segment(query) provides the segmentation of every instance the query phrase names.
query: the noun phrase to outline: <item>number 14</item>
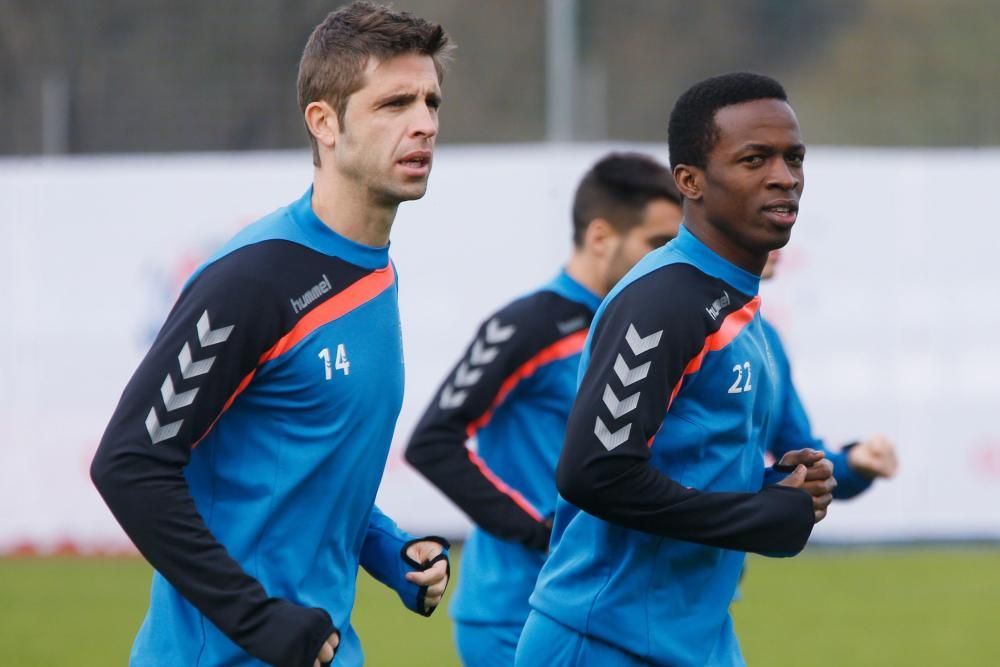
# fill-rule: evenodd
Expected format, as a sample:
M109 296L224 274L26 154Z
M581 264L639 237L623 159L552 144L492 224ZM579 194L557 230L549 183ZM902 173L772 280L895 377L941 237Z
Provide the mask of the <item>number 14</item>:
M349 375L350 369L350 363L347 357L345 346L344 344L338 344L335 358L333 366L331 368L331 357L329 348L324 348L318 353L318 357L324 361L324 365L325 379L328 381L332 379L332 373L334 369L342 371L345 376Z

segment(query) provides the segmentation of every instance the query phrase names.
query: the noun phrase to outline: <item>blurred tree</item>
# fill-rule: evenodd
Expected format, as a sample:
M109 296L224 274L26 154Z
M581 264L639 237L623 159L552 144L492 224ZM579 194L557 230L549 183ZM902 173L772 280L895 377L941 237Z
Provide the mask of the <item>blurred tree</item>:
M996 45L1000 35L1000 3L993 0L746 0L719 2L579 0L575 139L664 140L667 115L676 96L695 80L724 71L749 69L771 74L786 84L811 143L950 145L1000 144L1000 76ZM0 0L0 154L32 154L43 149L43 127L66 130L65 147L71 152L273 149L306 146L295 98L295 77L299 55L312 26L345 1L298 0L278 3L266 0L146 0L136 3L113 0ZM462 0L396 0L395 5L443 23L460 47L446 80L441 139L447 142L540 141L545 135L545 3L540 0L469 2Z

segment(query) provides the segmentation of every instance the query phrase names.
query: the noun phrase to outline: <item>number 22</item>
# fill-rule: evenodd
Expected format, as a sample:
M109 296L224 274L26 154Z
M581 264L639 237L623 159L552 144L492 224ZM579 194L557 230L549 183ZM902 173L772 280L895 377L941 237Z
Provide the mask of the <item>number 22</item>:
M751 370L751 363L748 361L741 364L736 364L731 371L738 375L729 390L728 388L728 393L737 393L748 392L752 390L751 379L752 375ZM746 370L746 380L744 386L740 386L743 381L743 371Z

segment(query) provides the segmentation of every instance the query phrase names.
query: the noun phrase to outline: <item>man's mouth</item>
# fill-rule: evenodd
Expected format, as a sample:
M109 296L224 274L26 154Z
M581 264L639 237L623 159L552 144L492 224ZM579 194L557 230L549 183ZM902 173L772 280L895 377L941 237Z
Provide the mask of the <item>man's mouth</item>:
M431 163L431 152L422 150L410 152L402 157L397 163L415 172L422 172L427 170Z
M768 204L763 209L769 219L780 225L793 225L797 217L798 207L798 203L793 200L780 200Z

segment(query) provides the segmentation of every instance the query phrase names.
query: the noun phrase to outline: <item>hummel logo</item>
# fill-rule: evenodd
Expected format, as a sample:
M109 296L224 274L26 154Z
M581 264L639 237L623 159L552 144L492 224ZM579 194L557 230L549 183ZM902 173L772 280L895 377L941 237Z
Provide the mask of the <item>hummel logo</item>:
M567 335L573 332L586 327L587 323L587 318L581 315L564 321L557 322L556 326L561 335Z
M723 291L723 296L714 301L711 306L706 308L706 312L711 316L713 320L716 320L722 310L730 305L730 298L727 292Z
M311 304L324 294L332 290L332 286L327 276L323 273L321 281L306 292L299 298L293 298L289 300L296 314L305 310Z

